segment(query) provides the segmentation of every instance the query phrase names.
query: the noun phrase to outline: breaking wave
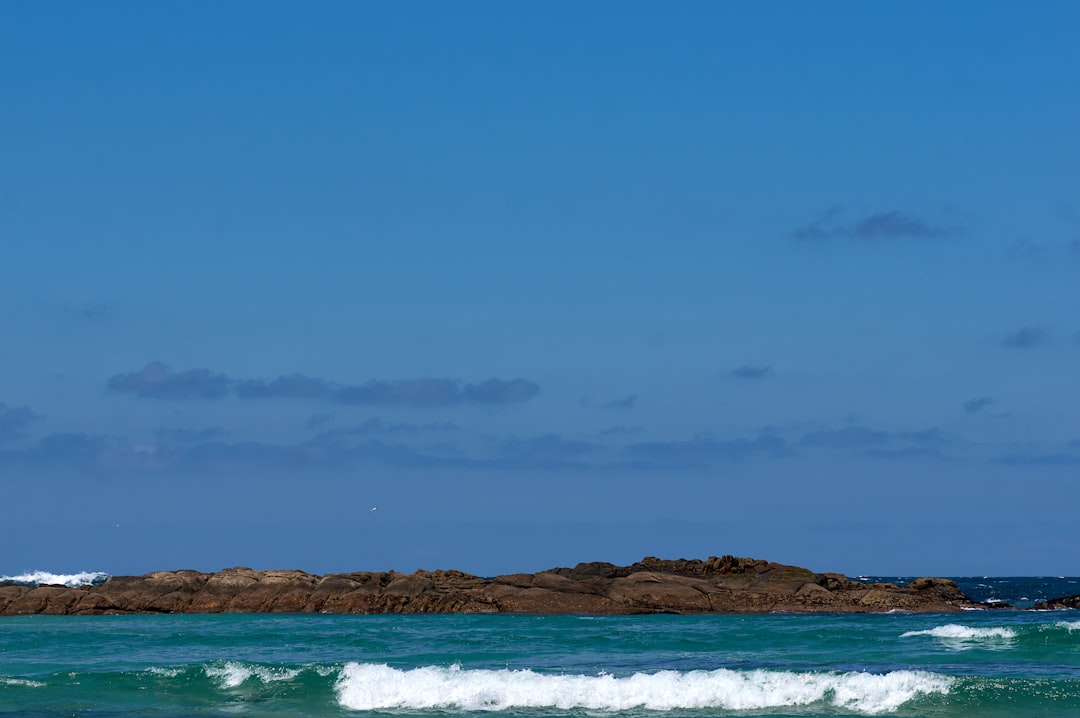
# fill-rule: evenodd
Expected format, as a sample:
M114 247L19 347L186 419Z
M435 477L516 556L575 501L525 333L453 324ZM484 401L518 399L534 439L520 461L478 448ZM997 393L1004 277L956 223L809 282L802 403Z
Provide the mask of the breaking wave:
M923 695L948 693L955 679L945 675L904 670L881 674L854 672L801 672L764 670L736 671L725 669L707 671L636 673L622 678L609 675L553 675L524 670L500 670L429 667L401 670L382 664L346 663L335 685L341 706L355 710L405 709L491 711L528 708L596 710L600 711L698 709L750 710L820 704L871 715L893 711L908 701Z
M51 585L65 585L73 588L85 585L92 585L102 583L108 579L111 575L101 572L84 572L72 574L56 574L44 571L35 571L19 575L7 576L0 576L0 583L11 583L28 586Z
M205 666L205 672L207 676L218 680L220 687L225 688L234 688L241 685L253 677L264 683L293 680L301 673L299 668L272 667L229 661L223 663Z
M47 684L40 682L27 679L0 677L0 686L17 686L35 688L45 687Z
M947 624L930 629L904 632L900 638L919 636L928 636L936 638L963 641L1009 641L1018 637L1015 629L1004 627L992 627L986 628L974 627L956 624Z

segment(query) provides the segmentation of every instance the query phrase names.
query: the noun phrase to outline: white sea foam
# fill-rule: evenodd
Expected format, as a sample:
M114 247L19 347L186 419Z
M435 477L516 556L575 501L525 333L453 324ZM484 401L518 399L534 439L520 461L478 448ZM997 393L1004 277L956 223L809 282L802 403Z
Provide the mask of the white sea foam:
M353 710L403 709L408 710L453 709L471 711L498 711L524 708L579 709L598 711L700 709L754 710L820 703L872 715L892 711L917 696L949 691L953 678L925 672L897 671L885 674L853 673L804 673L760 670L738 671L723 669L708 671L637 673L625 677L541 674L528 670L463 670L459 667L424 667L403 671L386 665L347 663L342 670L336 685L340 705Z
M928 636L940 639L959 641L1010 641L1016 638L1017 634L1015 630L1007 627L992 627L986 628L974 627L956 624L948 624L925 630L910 631L900 634L902 638L918 636Z
M1070 632L1075 631L1080 631L1080 621L1060 621L1055 624L1058 628L1062 628Z
M12 686L31 687L35 688L42 687L46 687L45 683L40 682L27 679L17 678L0 677L0 686Z
M264 683L289 680L298 676L301 670L281 667L270 667L254 664L227 661L223 663L205 666L205 672L208 677L218 679L221 688L237 688L251 678L255 678Z
M98 572L84 572L73 574L56 574L44 571L35 571L19 575L7 576L0 576L0 582L11 582L29 585L41 585L45 584L56 585L65 585L71 587L76 587L102 581L109 578L109 574Z

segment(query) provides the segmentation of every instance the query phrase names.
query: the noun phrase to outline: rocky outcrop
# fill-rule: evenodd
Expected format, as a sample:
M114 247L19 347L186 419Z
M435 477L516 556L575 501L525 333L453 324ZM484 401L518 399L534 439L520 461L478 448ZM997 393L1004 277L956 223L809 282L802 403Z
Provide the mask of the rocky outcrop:
M45 614L82 615L149 613L487 613L586 614L824 612L864 613L893 611L944 612L986 607L971 600L950 579L920 578L902 587L892 584L863 584L834 573L821 573L761 560L725 556L699 560L665 560L649 557L629 566L590 562L531 574L513 574L486 579L457 571L363 572L320 576L293 570L256 571L242 566L210 574L187 570L155 572L140 576L116 576L99 585L81 587L0 585L0 615Z
M1030 610L1049 610L1072 609L1080 609L1080 594L1071 596L1056 598L1034 604Z

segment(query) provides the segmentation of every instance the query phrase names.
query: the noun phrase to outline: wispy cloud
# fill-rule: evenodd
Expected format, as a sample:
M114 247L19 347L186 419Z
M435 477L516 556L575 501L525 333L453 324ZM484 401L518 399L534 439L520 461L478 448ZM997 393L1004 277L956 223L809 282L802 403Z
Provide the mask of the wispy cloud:
M243 399L282 398L301 398L312 399L327 396L331 388L327 382L319 378L311 377L298 373L294 373L289 375L281 376L273 380L248 380L237 382L235 389L236 395Z
M10 407L0 401L0 441L6 441L19 438L24 435L26 428L32 423L46 418L26 407Z
M621 425L615 425L599 432L599 436L624 436L642 432L642 428L637 426Z
M1074 454L1062 453L1040 454L1027 454L1013 453L1000 458L1000 463L1007 465L1041 467L1063 467L1080 466L1080 456Z
M634 459L656 464L667 464L689 466L706 465L718 462L739 461L758 456L778 458L791 456L795 453L784 439L775 435L763 433L754 438L743 438L722 440L706 436L687 441L647 442L632 444L626 447L625 452Z
M917 458L946 458L942 449L954 444L954 440L939 429L935 428L913 431L888 432L858 425L832 430L822 430L806 433L799 441L800 446L815 450L844 451L869 458L887 460L903 460Z
M1006 347L1020 349L1027 349L1035 347L1043 343L1045 339L1045 334L1044 330L1038 327L1024 327L1006 336L1002 341L1002 345Z
M335 429L321 433L316 437L316 441L336 441L350 437L380 435L415 435L439 432L455 432L460 431L458 425L452 422L400 423L392 423L384 422L379 416L366 421L359 426Z
M491 379L475 384L445 379L419 379L388 381L373 381L364 385L342 387L333 392L333 399L340 403L354 405L433 407L466 404L502 405L521 403L536 396L539 392L539 384L519 378L512 380Z
M583 458L598 451L601 447L595 444L569 439L553 434L527 438L509 437L498 442L496 454L499 459L513 462L518 465L525 464L535 465L541 464L579 463Z
M233 380L224 374L201 368L174 373L169 366L159 361L152 361L141 370L115 375L106 383L111 392L164 400L219 399L231 393L244 400L293 399L326 400L348 405L435 407L462 404L487 405L510 405L524 402L538 395L541 387L534 382L520 378L508 380L491 378L473 384L447 378L432 378L389 380L374 380L361 385L345 385L299 373L280 376L274 379Z
M499 405L521 403L539 395L540 386L534 382L519 378L511 380L504 380L493 378L476 384L464 384L461 391L462 401L470 403Z
M795 239L810 241L822 241L834 239L847 239L864 241L906 239L936 239L953 234L956 230L931 224L915 216L896 210L875 213L850 221L844 222L844 210L835 208L828 211L816 220L793 231L792 235Z
M417 407L443 406L460 403L462 395L461 383L450 379L414 379L391 381L371 381L364 385L344 387L334 392L334 400L343 404L360 405L381 405L385 406L402 405Z
M994 405L995 401L992 397L982 397L974 398L968 401L964 402L963 407L966 412L972 414L978 413Z
M633 409L638 399L638 394L632 394L621 398L616 398L598 405L598 408L611 410L622 411Z
M729 373L730 376L737 379L754 380L768 378L776 375L772 365L744 365L733 369Z
M116 375L108 380L108 387L112 392L131 394L141 398L150 398L172 400L207 399L218 399L228 394L231 382L226 375L212 372L208 369L194 369L176 373L170 370L169 366L159 361L152 361L141 370Z
M182 444L199 443L220 440L229 434L224 429L219 427L207 427L199 429L179 428L170 428L164 427L157 430L154 435L159 442L166 443L175 443Z
M809 433L803 436L800 443L805 446L823 448L846 449L862 449L884 445L890 441L890 433L882 431L873 430L863 426L852 426L836 430L824 430Z

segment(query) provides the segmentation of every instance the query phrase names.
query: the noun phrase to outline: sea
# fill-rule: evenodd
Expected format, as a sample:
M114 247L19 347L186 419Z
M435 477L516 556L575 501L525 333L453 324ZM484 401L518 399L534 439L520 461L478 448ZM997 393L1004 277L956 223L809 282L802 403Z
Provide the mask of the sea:
M531 615L211 615L41 616L0 617L0 716L115 718L282 716L547 718L561 715L585 718L864 716L1080 717L1080 611L994 610L1003 601L1023 608L1041 599L1080 593L1078 578L956 578L967 595L987 603L988 609L946 614L545 616ZM102 573L71 576L0 577L25 583L104 581ZM861 580L904 583L905 577L857 577Z

